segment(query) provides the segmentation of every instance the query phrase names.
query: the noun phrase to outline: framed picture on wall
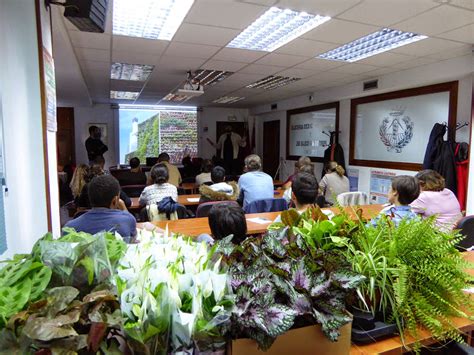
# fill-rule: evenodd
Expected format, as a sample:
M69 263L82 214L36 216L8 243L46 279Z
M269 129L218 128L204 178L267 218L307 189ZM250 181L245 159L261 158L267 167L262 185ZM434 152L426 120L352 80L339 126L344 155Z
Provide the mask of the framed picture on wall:
M313 162L323 162L324 152L330 144L330 139L331 133L337 143L337 135L339 124L339 102L324 104L296 109L287 111L287 130L286 155L288 160L296 160L302 156L309 156Z
M431 131L435 123L447 124L452 135L455 130L457 105L458 81L451 82L398 91L359 98L351 100L350 160L348 164L353 165L404 170L420 170Z
M101 131L101 139L104 144L108 146L108 133L107 124L105 123L89 123L87 128L89 129L92 126L97 126Z

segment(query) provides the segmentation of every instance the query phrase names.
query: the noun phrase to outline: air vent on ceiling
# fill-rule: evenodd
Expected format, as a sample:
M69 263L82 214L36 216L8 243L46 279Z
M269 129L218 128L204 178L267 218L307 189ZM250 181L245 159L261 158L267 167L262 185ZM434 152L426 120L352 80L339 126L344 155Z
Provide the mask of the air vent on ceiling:
M275 103L276 104L271 104L271 110L276 110L277 108L277 104Z
M363 83L363 90L365 91L375 89L379 88L378 87L378 79L375 80L367 81Z

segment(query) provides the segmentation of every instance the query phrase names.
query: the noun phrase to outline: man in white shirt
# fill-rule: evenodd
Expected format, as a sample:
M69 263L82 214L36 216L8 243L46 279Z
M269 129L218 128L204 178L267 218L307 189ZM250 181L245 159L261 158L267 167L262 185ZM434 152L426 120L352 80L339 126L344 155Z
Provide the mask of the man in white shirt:
M233 174L237 173L238 166L237 161L238 156L240 147L245 147L247 143L246 141L246 137L242 138L239 134L232 132L232 126L225 126L225 133L220 136L215 149L220 150L220 157L223 161L225 170L227 174Z

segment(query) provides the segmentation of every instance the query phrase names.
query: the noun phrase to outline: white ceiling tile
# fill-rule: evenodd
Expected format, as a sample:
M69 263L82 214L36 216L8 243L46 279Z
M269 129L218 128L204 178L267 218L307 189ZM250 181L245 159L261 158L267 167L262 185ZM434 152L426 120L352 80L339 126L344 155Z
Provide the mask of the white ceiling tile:
M432 64L438 60L427 57L420 57L418 58L394 65L393 67L395 68L402 69L402 70L424 65Z
M162 56L156 69L157 69L159 73L178 74L178 76L181 72L184 78L188 70L194 71L200 68L205 61L205 59L199 58L192 58L180 57L168 56L164 55L166 56Z
M440 60L444 60L452 58L459 57L467 55L471 55L472 57L472 45L467 44L455 49L441 51L434 54L428 56L428 58L431 58ZM474 60L474 55L473 58Z
M169 41L157 40L133 37L113 35L112 38L112 49L115 51L126 51L138 53L144 53L156 55L159 55L163 53L170 42Z
M406 55L390 52L386 52L379 54L357 61L358 64L366 64L373 65L381 67L388 67L414 58Z
M293 10L304 11L309 13L322 15L329 16L334 16L346 10L359 3L362 0L317 0L319 1L311 0L281 0L275 5L278 7L285 8L289 8Z
M95 33L76 31L70 31L68 34L74 47L78 47L98 49L109 49L111 45L111 35L106 34L102 33Z
M444 5L443 5L419 15L397 24L393 27L400 30L414 32L430 36L446 32L451 30L474 22L474 12ZM415 1L411 1L410 4L414 2Z
M246 85L261 79L265 77L265 75L259 74L248 74L242 73L238 72L240 73L235 73L229 77L229 78L222 81L221 83L224 85L232 83L238 83L242 85Z
M317 73L314 77L310 78L315 80L315 86L321 84L319 83L323 83L335 81L342 80L348 77L352 77L352 75L347 73L338 72L332 71L327 71L325 72Z
M332 71L340 73L344 73L349 74L356 75L368 72L374 70L378 69L378 67L376 66L364 64L352 63L351 63L332 69Z
M80 64L82 68L86 70L99 71L110 72L111 65L110 62L92 61L80 61Z
M111 90L124 91L134 91L132 92L140 91L143 87L144 83L142 82L118 80L111 80L110 84L110 88Z
M376 77L384 75L398 71L400 69L394 68L380 68L366 73L365 74L365 75L373 77Z
M115 62L133 64L143 64L156 65L159 59L159 55L148 54L131 51L117 51L113 50L112 53L112 61Z
M244 63L227 61L223 61L211 59L201 66L201 68L208 69L227 71L230 71L235 72L247 65Z
M184 43L176 42L172 41L169 45L164 54L168 56L183 57L210 59L221 47L215 46L202 45Z
M315 58L313 58L297 65L296 64L296 68L309 69L307 70L323 71L335 68L344 65L344 63L343 62L327 60L323 59Z
M271 53L266 56L262 58L255 62L255 64L272 65L290 67L303 62L303 61L307 60L307 57L289 55L285 54Z
M220 27L232 28L241 30L247 27L266 11L268 7L250 4L241 3L230 0L200 0L194 4L183 22Z
M472 10L474 10L474 1L470 0L452 0L449 2L450 6L456 6Z
M222 48L212 59L219 60L230 61L246 63L251 63L260 58L268 54L268 52L248 50L243 49L231 48Z
M279 53L312 57L328 51L337 47L337 44L333 44L316 41L304 39L296 39L281 47L274 52Z
M439 37L451 40L463 42L471 44L474 43L474 23L451 31L450 31L440 34L436 37Z
M110 51L108 50L93 49L87 48L79 48L75 47L75 52L79 60L102 61L106 62L110 60Z
M244 3L248 3L253 4L265 6L272 6L276 4L278 0L236 0L236 1Z
M218 46L224 46L226 45L241 32L238 30L200 25L193 24L183 23L178 30L173 39L173 40L181 42L189 43L213 45Z
M286 67L278 66L267 65L255 64L250 64L244 68L239 71L241 73L256 74L271 75L285 68Z
M450 50L458 48L464 45L460 43L447 40L434 38L429 38L416 42L394 49L393 52L398 53L420 57L425 56L439 52L445 50Z
M437 3L431 0L366 0L341 15L337 16L340 18L373 25L388 26L406 19L439 5Z
M336 19L332 19L302 36L304 38L340 44L344 44L374 32L380 29L380 27Z
M298 68L290 68L277 73L275 75L286 77L302 78L306 78L314 75L318 72L317 71Z

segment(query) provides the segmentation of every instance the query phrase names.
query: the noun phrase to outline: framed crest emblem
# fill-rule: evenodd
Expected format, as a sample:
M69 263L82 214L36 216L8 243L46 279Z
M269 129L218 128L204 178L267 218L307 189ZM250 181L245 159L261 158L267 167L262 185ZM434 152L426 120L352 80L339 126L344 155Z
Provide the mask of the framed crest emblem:
M349 164L353 165L404 170L420 170L428 142L429 136L435 123L444 123L448 125L450 134L454 134L456 121L458 81L450 82L359 98L351 100L351 123Z

